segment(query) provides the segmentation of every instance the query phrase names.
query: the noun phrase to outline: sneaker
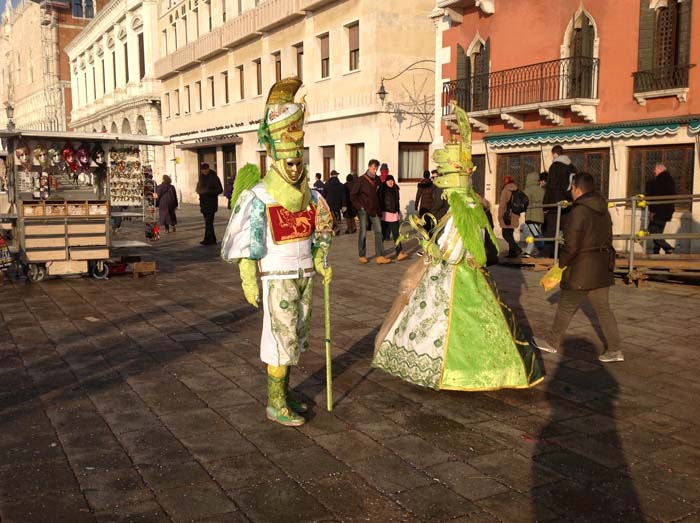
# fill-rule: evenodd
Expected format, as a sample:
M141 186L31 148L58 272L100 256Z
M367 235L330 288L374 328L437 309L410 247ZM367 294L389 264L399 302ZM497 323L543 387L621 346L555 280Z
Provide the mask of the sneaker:
M558 349L554 345L548 341L543 337L533 337L531 344L536 348L542 351L552 353L557 353Z
M600 355L598 358L599 361L607 363L612 362L617 362L624 361L624 356L622 351L607 351Z
M362 264L367 264L369 261L367 257L362 256L360 257L359 258L359 263Z
M392 263L392 260L387 258L383 256L377 256L375 260L376 263L379 264L388 264Z
M669 248L667 251L665 248L664 253L668 255L669 254L674 254L675 250L674 248Z
M399 253L397 257L397 261L402 261L408 258L408 254L407 254L403 251Z

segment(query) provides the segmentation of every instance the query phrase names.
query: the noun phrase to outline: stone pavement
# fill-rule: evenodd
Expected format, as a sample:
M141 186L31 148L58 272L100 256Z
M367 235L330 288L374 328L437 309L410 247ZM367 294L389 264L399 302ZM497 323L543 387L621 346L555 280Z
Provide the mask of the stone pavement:
M159 274L137 280L123 275L100 281L85 277L53 279L37 285L14 280L0 289L0 518L2 522L291 522L324 521L507 523L546 521L585 522L700 521L700 354L697 347L700 319L700 288L657 284L641 289L616 285L611 295L625 341L626 362L601 366L594 357L603 349L584 311L577 314L560 355L543 355L548 377L535 389L478 393L437 392L406 384L370 367L374 335L394 297L397 284L408 264L358 266L354 235L337 237L331 257L335 273L332 298L335 409L326 413L321 285L317 286L312 349L292 376L294 388L317 403L303 428L284 428L264 420L265 374L257 353L262 313L244 303L236 268L219 261L217 248L201 247L202 221L191 205L180 211L181 227L142 253L158 259ZM557 294L547 295L536 285L540 274L496 266L493 271L505 299L518 313L527 332L549 326ZM121 237L142 238L142 224L129 223ZM226 215L221 212L216 226L222 237Z

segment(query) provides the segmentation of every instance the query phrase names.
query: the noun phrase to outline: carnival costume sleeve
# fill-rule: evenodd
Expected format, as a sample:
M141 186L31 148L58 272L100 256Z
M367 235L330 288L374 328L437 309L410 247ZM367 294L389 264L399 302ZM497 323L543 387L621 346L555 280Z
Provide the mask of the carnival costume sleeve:
M255 195L252 190L243 190L235 202L229 222L223 239L221 255L224 260L230 263L238 263L242 283L242 287L246 300L252 305L257 307L259 302L259 291L257 281L257 261L265 255L265 205Z

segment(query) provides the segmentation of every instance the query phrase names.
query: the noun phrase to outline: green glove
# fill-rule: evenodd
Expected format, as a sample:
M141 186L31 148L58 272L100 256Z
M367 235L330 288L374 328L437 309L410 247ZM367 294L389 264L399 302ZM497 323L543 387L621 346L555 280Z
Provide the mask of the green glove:
M242 287L246 300L257 309L259 301L259 290L257 282L257 261L250 259L241 259L239 262L239 270L242 283Z
M324 253L323 249L319 248L314 252L313 256L314 264L314 268L316 272L323 276L324 282L330 284L332 280L333 271L330 266L326 268L323 263Z

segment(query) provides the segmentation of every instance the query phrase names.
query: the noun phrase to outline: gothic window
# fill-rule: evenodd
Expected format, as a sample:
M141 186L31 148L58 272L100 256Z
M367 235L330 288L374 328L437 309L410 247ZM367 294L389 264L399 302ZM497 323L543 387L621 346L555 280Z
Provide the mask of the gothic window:
M455 88L455 92L457 104L465 111L471 111L471 63L470 59L466 54L462 46L458 44L457 47L457 78Z
M569 98L590 98L593 92L594 66L593 58L595 34L595 29L592 21L585 12L579 12L574 19L569 45L569 57L564 64L568 80Z
M490 59L490 39L488 39L485 44L480 44L471 56L473 62L472 91L472 111L484 110L489 108L489 81Z
M677 64L678 52L678 26L679 10L677 1L670 1L667 7L660 7L657 12L656 28L655 65L658 67L671 67Z

